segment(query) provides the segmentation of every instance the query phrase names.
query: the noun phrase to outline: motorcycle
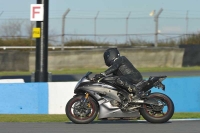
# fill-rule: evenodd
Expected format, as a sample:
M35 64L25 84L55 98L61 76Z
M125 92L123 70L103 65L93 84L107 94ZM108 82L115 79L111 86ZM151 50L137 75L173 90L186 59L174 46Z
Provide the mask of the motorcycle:
M95 80L89 77L93 72L88 72L80 79L75 87L74 91L75 95L67 102L65 110L67 116L73 123L80 124L84 124L91 123L96 117L100 120L106 120L110 119L119 120L129 120L136 119L140 118L140 115L147 121L151 123L164 123L168 121L172 117L174 113L174 105L172 100L166 95L162 93L157 93L159 92L152 93L151 90L154 86L160 88L164 91L166 86L161 83L168 76L150 76L147 80L143 80L135 85L136 87L140 88L144 92L142 98L132 102L130 99L134 96L128 92L124 89L114 84L116 77L114 76L109 76L105 77Z

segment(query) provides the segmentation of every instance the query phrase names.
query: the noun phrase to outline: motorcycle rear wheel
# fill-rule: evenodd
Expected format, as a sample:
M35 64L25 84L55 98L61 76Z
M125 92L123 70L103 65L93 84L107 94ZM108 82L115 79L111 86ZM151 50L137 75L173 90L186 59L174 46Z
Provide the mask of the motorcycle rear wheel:
M164 123L166 122L173 116L174 112L174 106L173 102L167 95L160 93L153 93L149 95L148 98L153 98L157 99L160 102L166 106L165 113L164 110L164 106L147 105L145 103L143 106L140 110L140 114L142 115L144 119L151 123Z
M89 96L87 104L86 102L84 107L83 104L83 102L81 102L84 96L82 95L78 95L80 96L76 96L70 99L67 104L65 110L67 116L73 123L80 124L86 124L92 122L96 117L98 113L98 106L96 102L93 98Z

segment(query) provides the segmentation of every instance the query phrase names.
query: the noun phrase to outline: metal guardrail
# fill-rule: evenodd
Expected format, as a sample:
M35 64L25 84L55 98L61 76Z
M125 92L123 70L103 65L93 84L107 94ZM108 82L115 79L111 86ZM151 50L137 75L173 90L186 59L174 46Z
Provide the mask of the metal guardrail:
M118 47L117 45L115 46L64 46L64 49L86 49L101 48L114 48ZM36 49L36 46L0 46L0 50L15 49ZM134 48L132 47L137 48L143 48L154 47L152 46L123 46L123 48ZM61 46L48 46L48 49L56 50L60 49L61 51L63 47ZM122 47L121 45L120 47Z
M0 49L6 50L9 49L36 49L36 46L0 46ZM105 46L65 46L64 45L64 49L70 49L75 48L73 49L78 48L86 49L91 48L102 48ZM61 46L49 46L48 49L52 49L53 50L58 49L62 49L63 47Z

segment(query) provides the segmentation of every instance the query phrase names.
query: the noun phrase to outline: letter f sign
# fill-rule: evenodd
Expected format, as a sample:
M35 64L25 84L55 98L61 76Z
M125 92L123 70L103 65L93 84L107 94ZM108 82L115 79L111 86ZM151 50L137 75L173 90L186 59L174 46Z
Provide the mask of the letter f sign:
M30 15L30 20L33 21L43 21L44 17L44 8L43 4L31 4Z

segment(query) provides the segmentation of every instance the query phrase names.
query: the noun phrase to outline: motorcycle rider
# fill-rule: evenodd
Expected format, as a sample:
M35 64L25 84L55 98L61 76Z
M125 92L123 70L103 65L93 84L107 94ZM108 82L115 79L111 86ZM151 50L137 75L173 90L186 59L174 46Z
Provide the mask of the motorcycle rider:
M142 95L139 88L135 88L137 87L133 84L136 84L142 80L143 78L141 74L132 64L125 56L120 56L120 54L117 48L108 48L104 53L104 59L105 63L109 68L105 71L99 74L96 74L94 78L98 79L106 76L112 74L117 77L114 83L126 89L130 94L134 94L134 98L130 99L129 100L129 101L133 101L138 100L141 96Z

